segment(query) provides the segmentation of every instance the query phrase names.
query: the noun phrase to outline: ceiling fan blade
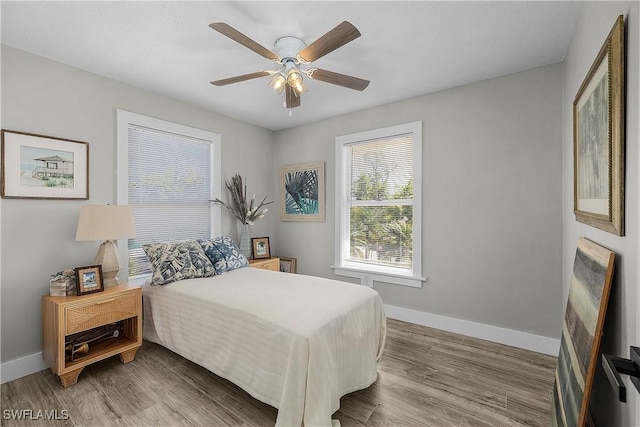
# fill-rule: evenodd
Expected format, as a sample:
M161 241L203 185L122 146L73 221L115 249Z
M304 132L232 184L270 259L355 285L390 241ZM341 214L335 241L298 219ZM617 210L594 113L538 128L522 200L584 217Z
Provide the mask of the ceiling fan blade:
M257 78L271 75L271 72L265 71L256 72L252 73L228 78L209 82L213 85L218 86L222 86L234 83L240 82Z
M287 83L286 82L285 87L286 108L292 108L299 107L300 105L300 95L296 94L294 89Z
M222 22L217 22L208 25L213 29L239 43L266 58L276 61L280 59L276 54L227 24Z
M360 37L361 34L354 25L347 21L344 21L316 40L308 46L300 51L298 55L298 59L307 63L312 62L331 52L357 38Z
M307 71L307 76L313 79L337 85L356 90L362 91L369 85L370 81L359 78L322 69L313 68Z

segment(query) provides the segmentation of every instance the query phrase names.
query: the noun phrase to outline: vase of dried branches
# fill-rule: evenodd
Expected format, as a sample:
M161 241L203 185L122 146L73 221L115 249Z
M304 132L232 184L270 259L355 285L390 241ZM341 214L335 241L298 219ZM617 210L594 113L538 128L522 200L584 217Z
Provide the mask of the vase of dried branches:
M260 203L256 204L255 193L250 200L247 197L247 187L243 183L243 179L238 173L232 177L230 181L225 181L225 184L230 193L231 199L230 204L216 198L213 202L225 207L233 216L239 220L241 224L240 241L240 250L247 258L251 257L252 250L251 246L250 227L256 221L263 218L268 211L266 206L273 203L273 201L267 201L267 195Z

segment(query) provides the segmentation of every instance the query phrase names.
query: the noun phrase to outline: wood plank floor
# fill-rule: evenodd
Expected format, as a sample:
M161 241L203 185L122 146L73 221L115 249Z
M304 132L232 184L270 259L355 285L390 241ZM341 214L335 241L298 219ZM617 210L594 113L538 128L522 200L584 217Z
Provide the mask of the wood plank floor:
M549 426L549 394L552 387L556 358L472 338L389 319L386 347L378 367L379 379L367 389L352 393L342 398L341 409L334 414L343 427L380 426L470 427L477 426ZM122 364L114 357L85 368L76 385L63 389L57 377L46 370L1 385L2 426L271 426L275 423L276 409L257 401L236 386L158 345L145 342L132 363ZM30 410L36 415L37 411L68 410L68 420L7 420L6 410Z

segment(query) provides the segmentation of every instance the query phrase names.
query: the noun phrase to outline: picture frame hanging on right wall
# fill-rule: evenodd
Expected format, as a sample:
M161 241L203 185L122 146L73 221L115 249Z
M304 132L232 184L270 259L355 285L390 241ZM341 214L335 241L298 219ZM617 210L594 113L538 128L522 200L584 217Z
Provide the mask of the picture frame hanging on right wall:
M599 52L576 96L573 105L574 169L574 211L576 220L619 236L624 236L625 117L625 60L624 17L620 15Z

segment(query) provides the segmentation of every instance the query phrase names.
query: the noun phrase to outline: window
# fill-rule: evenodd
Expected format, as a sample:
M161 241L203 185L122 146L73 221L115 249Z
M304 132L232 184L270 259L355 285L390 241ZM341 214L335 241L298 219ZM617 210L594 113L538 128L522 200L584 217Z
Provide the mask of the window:
M422 287L421 254L421 193L421 162L422 130L421 121L391 127L336 137L336 257L335 274L360 278L363 284L371 286L373 280L415 287Z
M129 282L144 281L151 272L149 262L142 248L143 244L158 241L172 241L214 236L220 234L220 209L210 202L220 194L220 135L124 111L118 110L118 204L128 204L132 206L136 228L136 237L128 240L126 255L128 262Z

